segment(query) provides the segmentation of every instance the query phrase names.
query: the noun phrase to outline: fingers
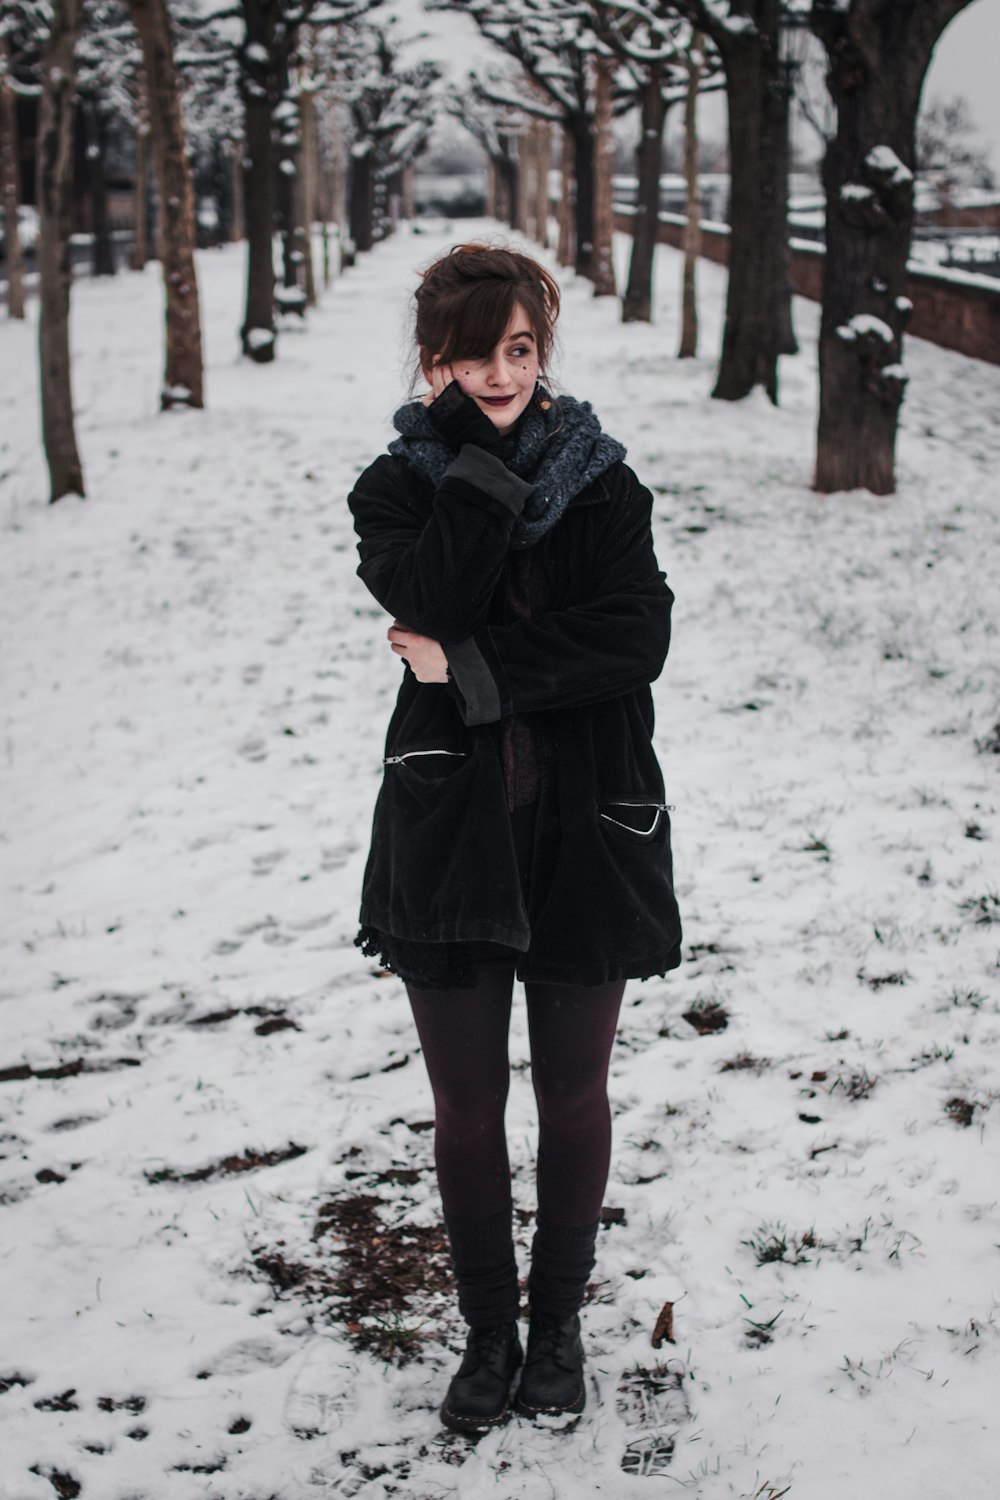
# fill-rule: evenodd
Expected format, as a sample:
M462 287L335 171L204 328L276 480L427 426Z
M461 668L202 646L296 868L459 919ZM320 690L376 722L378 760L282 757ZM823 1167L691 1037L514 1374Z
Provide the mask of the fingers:
M397 622L387 631L387 638L393 651L397 654L404 655L413 648L417 638L415 633Z
M430 368L431 400L436 399L455 378L451 366L447 364L436 364Z

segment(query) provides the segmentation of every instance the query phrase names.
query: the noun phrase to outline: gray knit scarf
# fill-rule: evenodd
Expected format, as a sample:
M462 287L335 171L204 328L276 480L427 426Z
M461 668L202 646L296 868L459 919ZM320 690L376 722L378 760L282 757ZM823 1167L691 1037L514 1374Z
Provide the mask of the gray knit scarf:
M503 460L511 471L535 486L514 528L509 546L513 549L530 548L556 524L573 500L599 476L625 457L625 447L603 432L590 404L567 396L553 398L539 384L526 411L519 420L511 452ZM403 404L394 415L394 426L403 435L389 443L389 452L409 461L438 485L456 452L436 435L421 400Z

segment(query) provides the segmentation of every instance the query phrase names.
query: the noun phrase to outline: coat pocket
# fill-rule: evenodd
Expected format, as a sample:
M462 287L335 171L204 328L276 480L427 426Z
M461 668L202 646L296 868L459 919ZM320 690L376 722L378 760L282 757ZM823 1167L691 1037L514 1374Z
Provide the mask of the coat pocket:
M598 815L604 826L621 833L622 837L640 842L653 842L667 821L668 804L649 798L626 797L601 801L598 806Z
M397 774L402 773L404 777L415 776L427 781L437 781L455 774L469 758L471 752L441 747L431 747L411 750L384 757L383 764L387 771L398 768Z

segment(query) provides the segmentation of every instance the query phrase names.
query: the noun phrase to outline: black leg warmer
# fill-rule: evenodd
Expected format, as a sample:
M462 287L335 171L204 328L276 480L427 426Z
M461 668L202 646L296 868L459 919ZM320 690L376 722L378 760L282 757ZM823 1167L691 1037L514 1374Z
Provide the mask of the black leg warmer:
M514 1322L519 1317L520 1297L512 1234L512 1206L510 1202L503 1210L484 1218L467 1218L444 1215L450 1245L458 1292L459 1308L469 1327L478 1328Z
M539 1217L533 1238L531 1265L528 1286L528 1298L532 1310L563 1320L578 1312L583 1303L589 1276L595 1265L595 1244L600 1221L580 1228L549 1224Z

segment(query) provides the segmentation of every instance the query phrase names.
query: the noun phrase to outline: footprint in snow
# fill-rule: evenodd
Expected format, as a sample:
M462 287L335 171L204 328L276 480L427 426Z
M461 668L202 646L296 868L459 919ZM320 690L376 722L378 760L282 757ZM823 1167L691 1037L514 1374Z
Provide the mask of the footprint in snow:
M248 1338L237 1342L222 1350L196 1372L195 1379L204 1380L221 1375L241 1375L252 1374L262 1366L274 1368L281 1366L291 1357L296 1349L274 1339L262 1338Z
M333 847L322 847L321 852L320 870L326 873L342 868L358 847L356 843L349 841Z
M268 874L287 857L289 851L285 849L276 849L263 854L254 856L252 862L254 875L264 875Z
M305 1349L290 1382L285 1399L283 1417L285 1427L300 1439L307 1440L329 1433L339 1425L357 1379L357 1367L349 1352L332 1339L321 1336L312 1340Z

